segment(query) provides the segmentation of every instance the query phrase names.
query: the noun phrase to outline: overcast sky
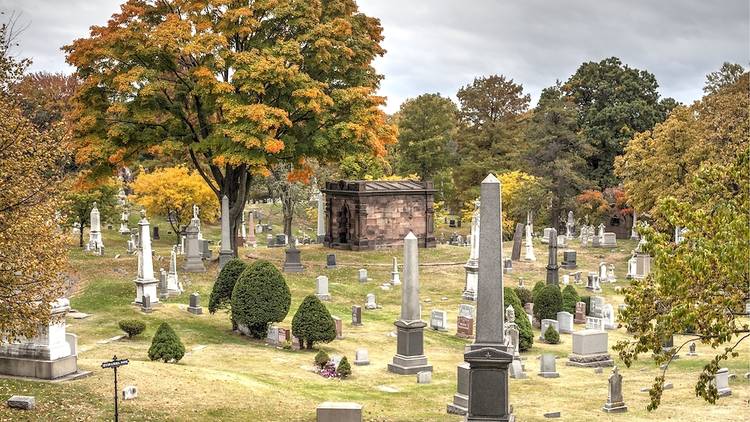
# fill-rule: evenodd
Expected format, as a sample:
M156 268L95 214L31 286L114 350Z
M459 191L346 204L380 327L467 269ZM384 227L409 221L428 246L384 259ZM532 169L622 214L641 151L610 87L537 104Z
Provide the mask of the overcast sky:
M542 88L552 85L556 79L566 80L582 62L617 56L630 66L648 70L656 75L662 95L687 103L700 98L705 74L719 68L724 61L738 62L747 67L750 60L750 2L746 0L622 0L618 1L584 0L548 1L536 0L358 0L360 7L366 14L379 18L384 28L386 55L375 62L376 67L385 77L379 93L388 97L388 112L396 111L403 100L427 92L436 92L454 97L458 88L469 83L478 75L503 74L521 83L535 102ZM21 39L21 55L33 57L32 70L72 72L59 48L76 38L87 36L90 25L104 25L111 14L119 10L120 0L0 0L0 10L22 12L21 20L31 25Z

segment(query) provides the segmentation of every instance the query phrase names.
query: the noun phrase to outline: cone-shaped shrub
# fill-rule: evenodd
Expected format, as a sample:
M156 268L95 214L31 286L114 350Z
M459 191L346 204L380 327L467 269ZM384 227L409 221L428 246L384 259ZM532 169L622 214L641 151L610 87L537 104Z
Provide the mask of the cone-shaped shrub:
M232 293L231 304L232 317L237 324L247 327L251 336L259 339L265 337L269 323L283 321L288 313L291 302L291 294L282 273L270 262L261 260L254 263L241 274L235 285Z
M535 296L533 312L536 318L541 322L542 319L557 319L557 312L561 311L563 306L563 301L561 292L559 286L554 284L548 284Z
M338 377L342 378L346 378L351 375L351 367L346 357L344 355L340 361L338 366L336 370Z
M559 335L552 325L549 325L546 330L544 334L544 338L546 343L553 344L558 344L559 342Z
M543 281L538 281L534 286L532 289L532 303L536 303L536 298L546 285L547 284Z
M335 323L329 312L323 303L314 295L308 295L300 305L292 321L292 334L301 340L301 348L304 343L308 349L312 349L314 342L330 342L336 338Z
M515 323L517 324L519 331L519 351L527 351L533 346L533 332L531 322L529 320L525 311L513 288L505 287L504 290L504 306L512 305L515 313Z
M168 323L162 322L153 338L152 343L148 352L148 356L150 360L161 360L164 362L168 362L173 359L177 362L185 355L185 348L178 336Z
M576 303L580 301L580 297L574 286L569 284L564 288L562 292L563 306L563 310L568 312L572 314L575 313L575 309Z
M145 323L139 320L121 320L118 324L121 329L126 332L129 338L131 338L143 332L146 327Z
M330 358L328 354L324 351L320 350L316 355L314 359L317 366L321 368L323 367L329 362Z
M239 277L248 266L245 262L237 258L235 258L226 263L220 272L214 284L209 300L208 308L210 313L213 314L218 310L228 308L231 304L231 296L235 285Z

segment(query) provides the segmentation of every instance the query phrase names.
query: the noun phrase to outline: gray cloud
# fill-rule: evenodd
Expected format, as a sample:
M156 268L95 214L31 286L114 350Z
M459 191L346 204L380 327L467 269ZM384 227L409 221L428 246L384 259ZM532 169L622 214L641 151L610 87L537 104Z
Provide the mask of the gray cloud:
M454 96L459 87L471 82L474 77L496 73L505 75L522 84L535 101L541 89L554 83L556 79L566 80L583 61L597 61L610 56L619 56L627 65L648 70L656 75L663 95L688 103L700 97L705 74L717 69L725 61L739 62L747 67L749 60L750 4L745 0L727 0L716 2L701 0L623 0L617 1L583 0L552 1L532 0L498 1L492 0L359 0L360 9L369 15L380 18L384 28L386 55L376 61L376 67L385 77L379 93L388 97L388 112L396 111L403 100L429 91ZM32 70L72 71L65 63L60 47L78 37L87 36L90 25L104 25L110 15L119 9L120 0L0 0L0 10L19 10L31 26L20 40L22 49L19 54L35 58Z

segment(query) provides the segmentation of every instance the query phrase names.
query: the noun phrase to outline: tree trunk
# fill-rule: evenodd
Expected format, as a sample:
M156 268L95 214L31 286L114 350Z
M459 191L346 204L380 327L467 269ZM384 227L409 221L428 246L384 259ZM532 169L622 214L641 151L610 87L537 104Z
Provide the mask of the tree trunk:
M80 225L79 236L79 247L83 248L84 247L83 238L84 240L83 233L84 228L82 224Z
M308 339L306 342L306 349L311 350L312 350L313 343L312 341ZM302 341L301 339L300 341Z

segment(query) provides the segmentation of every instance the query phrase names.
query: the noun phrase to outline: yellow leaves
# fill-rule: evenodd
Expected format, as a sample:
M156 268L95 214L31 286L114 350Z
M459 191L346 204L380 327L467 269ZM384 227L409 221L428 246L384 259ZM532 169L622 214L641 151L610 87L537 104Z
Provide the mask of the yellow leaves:
M333 106L334 102L332 98L325 94L321 89L315 88L306 88L304 89L298 89L292 92L292 97L304 100L300 108L304 110L309 110L315 113L321 113L323 110Z
M200 175L183 167L171 167L157 170L151 173L141 173L132 184L134 201L145 208L148 214L166 217L169 212L174 212L179 226L184 227L192 217L192 205L198 205L201 209L201 217L210 220L215 218L218 213L218 202L213 192L207 185Z
M262 104L239 105L233 104L227 104L225 117L229 122L234 123L245 121L251 121L261 132L271 132L276 130L282 126L291 126L291 122L286 111L282 109Z
M136 66L124 73L119 74L113 78L114 87L119 93L126 94L137 90L142 84L143 75L145 71L144 67Z
M271 139L267 141L266 140L264 147L265 151L272 154L278 153L280 151L284 148L284 142L276 139Z

